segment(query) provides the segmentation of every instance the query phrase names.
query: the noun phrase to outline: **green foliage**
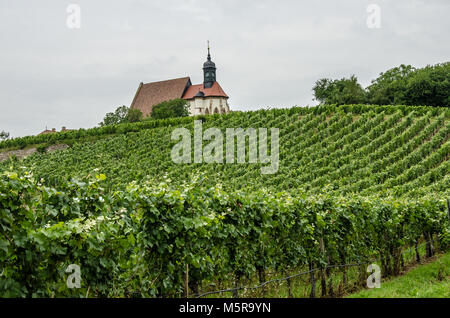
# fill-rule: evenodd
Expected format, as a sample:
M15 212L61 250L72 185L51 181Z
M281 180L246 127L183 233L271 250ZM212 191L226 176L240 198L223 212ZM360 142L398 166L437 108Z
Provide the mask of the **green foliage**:
M126 247L127 241L121 240L118 233L122 231L121 235L127 232L123 227L129 224L127 215L120 211L110 214L110 200L101 187L102 176L88 183L75 181L67 184L64 192L41 186L27 173L7 172L0 177L0 235L0 266L3 270L0 282L0 297L40 297L80 295L80 290L69 290L65 284L65 270L69 264L78 264L82 266L82 275L89 285L83 286L84 294L89 287L96 296L109 295L111 285L109 283L119 264L118 255L113 250Z
M263 110L201 117L204 130L215 126L223 131L230 127L255 128L278 127L280 131L280 169L275 175L260 175L261 164L174 164L169 154L176 141L170 140L173 129L183 127L193 132L193 117L158 120L148 120L133 124L122 124L28 139L6 140L24 145L37 140L49 144L57 140L74 140L104 135L110 136L94 142L76 143L69 149L48 154L34 154L21 161L13 159L0 163L0 297L117 297L178 297L182 295L186 265L189 269L189 282L198 287L253 276L263 269L274 273L327 263L342 264L383 257L383 272L394 272L398 265L398 258L387 257L430 237L438 237L441 247L447 246L449 224L445 200L449 195L450 113L448 108L434 107L345 105L337 106L324 105L319 107ZM67 289L65 268L70 264L81 265L82 289ZM322 238L324 253L319 247Z
M381 288L367 289L349 296L351 298L448 298L450 294L450 252L443 255L439 255L437 259L432 262L413 268L404 275L400 277L387 281L382 281Z
M416 69L410 66L403 65L389 70L382 74L367 88L368 92L368 102L375 104L393 104L416 105L445 106L450 107L450 62L438 64L420 69Z
M142 120L142 115L141 110L128 108L127 106L120 106L113 112L107 113L104 118L103 122L99 123L100 126L105 126L118 124L125 123L132 123L137 122Z
M104 118L103 122L99 123L100 126L105 126L109 125L118 124L125 122L127 117L128 111L128 107L124 105L119 107L113 112L107 113Z
M48 145L46 144L42 144L44 145L40 145L36 148L37 152L42 153L46 153L46 152Z
M0 177L0 266L3 270L0 282L0 297L84 297L90 290L90 296L131 296L178 297L182 295L185 267L189 267L190 281L197 284L226 279L230 274L246 277L253 275L261 268L274 271L325 262L348 263L363 261L373 257L382 257L388 259L384 264L386 270L394 268L397 260L386 256L413 245L423 237L441 234L449 226L445 200L429 195L416 200L371 196L365 197L349 196L345 197L323 194L308 196L304 193L270 192L261 190L250 193L225 191L220 187L204 187L204 177L193 177L191 182L181 185L173 185L168 179L159 184L130 184L125 191L104 192L105 175L97 175L95 179L69 182L62 189L44 187L35 182L29 173L9 171ZM82 289L68 289L65 283L67 276L65 270L70 263L81 267ZM319 248L320 238L323 242L324 251Z
M128 111L126 119L126 122L132 123L141 121L143 118L142 112L140 110L136 109L131 109L131 107Z
M358 82L356 77L353 74L349 79L343 78L339 80L323 79L318 80L313 88L315 99L319 101L322 104L334 104L338 105L351 104L357 104L364 103L365 99L365 91Z
M420 105L443 106L450 107L450 62L439 64L432 66L428 66L415 72L409 76L405 91L405 104L410 105Z
M156 127L176 124L180 124L192 119L188 118L182 118L176 119L168 118L170 119L158 120L149 120L133 123L124 123L86 129L82 129L56 133L22 137L1 141L0 142L0 149L11 148L13 149L18 148L24 148L27 146L45 143L49 145L57 143L68 143L73 144L74 140L79 141L89 141L98 137L102 137L110 135L127 133L128 132L136 132Z
M407 66L402 64L398 67L393 68L383 73L376 79L372 81L371 85L367 87L367 99L369 103L383 105L391 104L396 105L411 104L406 102L406 88L408 80L408 76L416 70L412 66L408 65Z
M154 119L162 119L178 117L184 117L189 116L189 113L187 101L183 99L173 99L175 100L166 101L154 106L153 105L151 116Z
M71 149L44 155L33 155L18 163L0 162L0 170L7 168L12 164L18 167L24 165L32 167L35 177L44 179L45 184L54 186L64 183L73 176L84 177L92 173L94 169L109 176L108 187L118 188L129 182L151 180L159 181L166 175L175 182L186 182L194 169L209 176L205 182L212 186L219 183L228 188L251 190L263 187L277 191L302 188L312 193L319 193L328 185L332 191L339 194L360 193L365 195L382 192L399 196L410 194L414 196L427 192L444 193L449 189L449 149L450 114L447 108L430 107L343 105L306 108L279 109L206 116L203 123L204 130L213 127L221 128L222 132L231 127L253 128L276 127L280 128L280 165L278 173L271 175L261 175L261 164L174 164L171 159L171 150L177 141L171 140L172 131L179 127L185 127L193 133L193 118L168 119L165 123L153 120L113 127L126 128L123 133L91 143L75 143ZM141 125L159 123L146 129L141 129Z
M9 133L5 131L1 131L0 134L0 140L4 140L8 139L10 135Z
M322 104L335 104L339 105L346 104L363 103L379 105L409 105L450 106L450 62L433 65L417 69L409 65L400 65L380 74L378 78L372 81L371 85L364 89L358 84L356 77L352 76L349 80L344 78L340 80L322 79L318 80L313 88L315 99Z

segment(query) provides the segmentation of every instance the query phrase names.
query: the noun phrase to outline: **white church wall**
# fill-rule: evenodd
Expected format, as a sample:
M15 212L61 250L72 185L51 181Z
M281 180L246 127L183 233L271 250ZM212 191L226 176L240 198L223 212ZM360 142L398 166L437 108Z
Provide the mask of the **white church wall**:
M189 101L189 107L190 115L193 116L205 114L224 113L229 113L229 106L226 98L222 97L209 97L205 98L199 97L193 99Z

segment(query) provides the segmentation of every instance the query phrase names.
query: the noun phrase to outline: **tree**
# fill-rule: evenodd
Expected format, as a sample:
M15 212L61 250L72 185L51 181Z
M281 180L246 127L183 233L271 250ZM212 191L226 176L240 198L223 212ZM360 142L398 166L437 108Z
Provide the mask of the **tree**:
M127 122L131 123L136 122L138 122L142 120L143 116L142 112L140 110L136 109L131 109L131 107L128 111L126 118Z
M136 109L131 109L126 106L120 106L113 112L107 113L104 118L103 122L99 123L100 126L104 126L116 124L125 123L136 122L142 120L142 112Z
M157 105L153 106L151 116L151 118L156 119L160 119L176 117L184 117L189 116L189 111L187 101L183 99L175 99L163 102Z
M335 104L339 105L348 104L357 104L365 102L365 91L359 83L355 75L352 75L349 79L343 78L339 80L323 79L318 80L313 88L314 94L315 99L321 103L319 104Z
M409 65L400 64L402 65L392 68L385 72L380 73L379 77L372 81L370 85L364 90L358 83L355 76L350 77L350 79L333 80L329 79L321 79L316 82L313 88L315 99L322 104L344 104L363 103L381 105L407 105L450 106L450 61L432 66L429 65L423 68L417 69Z
M1 131L0 134L0 140L5 140L9 138L10 134L10 133L3 131Z
M406 65L402 64L398 67L392 68L385 72L380 74L378 78L372 81L371 85L367 87L367 101L369 104L386 105L392 105L407 104L406 89L408 78L415 70L411 65Z
M324 78L317 81L316 82L314 88L313 86L314 95L315 99L321 104L326 104L328 99L330 95L331 96L333 88L332 86L333 80Z
M427 66L412 73L408 78L404 92L406 105L416 105L441 106L450 107L450 62L439 64L432 66Z

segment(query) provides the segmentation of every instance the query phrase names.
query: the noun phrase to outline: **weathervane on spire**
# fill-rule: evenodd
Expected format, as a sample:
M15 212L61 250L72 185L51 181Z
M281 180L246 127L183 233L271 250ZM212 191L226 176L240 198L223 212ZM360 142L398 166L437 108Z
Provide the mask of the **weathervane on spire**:
M211 60L210 51L210 42L211 41L207 40L208 52L208 60Z

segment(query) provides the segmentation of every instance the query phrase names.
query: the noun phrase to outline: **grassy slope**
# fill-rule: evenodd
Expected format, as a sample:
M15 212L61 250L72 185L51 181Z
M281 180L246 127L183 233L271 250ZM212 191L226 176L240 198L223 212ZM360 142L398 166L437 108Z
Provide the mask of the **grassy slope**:
M349 298L422 298L429 297L438 298L439 297L450 298L450 251L447 254L441 255L434 261L425 265L421 265L414 268L404 275L386 282L381 282L381 288L377 289L369 289L350 295Z

